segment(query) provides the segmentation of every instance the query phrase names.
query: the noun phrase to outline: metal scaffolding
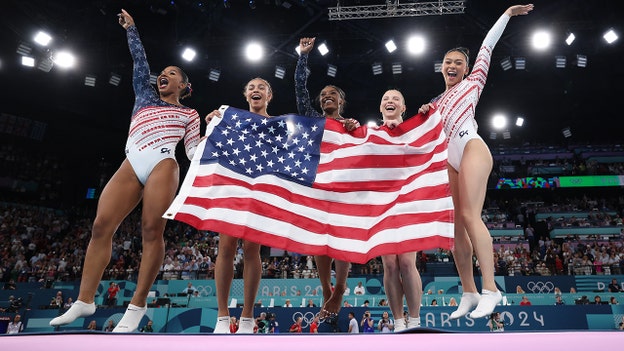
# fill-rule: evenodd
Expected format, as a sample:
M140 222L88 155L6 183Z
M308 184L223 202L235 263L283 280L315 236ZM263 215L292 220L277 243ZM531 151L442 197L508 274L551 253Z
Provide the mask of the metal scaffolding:
M419 2L399 3L399 0L387 0L384 4L376 5L348 6L341 6L339 0L336 7L328 8L329 20L339 20L360 19L381 18L406 17L457 14L463 14L465 9L465 1L442 1Z

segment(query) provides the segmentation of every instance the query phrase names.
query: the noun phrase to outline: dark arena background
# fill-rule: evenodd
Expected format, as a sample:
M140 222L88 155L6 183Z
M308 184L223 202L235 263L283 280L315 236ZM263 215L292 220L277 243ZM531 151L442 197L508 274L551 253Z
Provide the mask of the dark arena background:
M351 267L345 303L337 319L321 323L318 336L307 333L312 319L323 303L314 264L304 255L262 247L263 275L253 315L265 314L279 321L281 335L212 335L217 315L214 274L219 228L202 232L180 222L169 221L166 231L166 263L176 262L174 268L163 269L150 292L148 311L140 325L153 321L154 333L110 334L102 331L109 321L118 322L133 294L141 248L139 209L130 215L115 234L112 258L98 289L96 314L60 328L49 327L49 320L65 312L67 300L77 298L82 266L99 195L124 158L124 147L133 104L132 65L124 31L116 20L122 7L134 17L154 75L169 64L183 67L193 84L193 96L183 103L197 110L202 117L222 105L245 106L242 87L254 76L270 81L275 95L268 112L274 115L296 112L293 78L299 37L316 37L317 46L324 42L330 52L323 56L316 49L310 54L308 88L313 96L327 84L339 85L346 93L345 115L366 123L379 123L379 101L385 90L396 87L405 95L408 117L445 89L439 65L448 48L467 46L473 60L487 31L507 8L518 3L509 1L263 0L105 0L33 1L3 0L0 5L0 77L4 83L0 106L0 335L18 313L25 328L17 335L0 336L2 349L97 350L113 347L157 350L204 347L225 349L399 347L544 349L554 347L576 350L622 344L624 316L624 190L624 126L618 101L622 98L624 9L615 1L534 1L535 8L529 15L512 18L493 52L487 83L476 111L480 134L495 157L482 216L493 237L497 284L504 297L496 311L501 313L505 333L489 333L488 319L448 318L463 291L449 250L431 250L419 253L417 265L423 278L422 328L394 335L347 335L349 311L359 320L367 310L377 323L387 308L380 257ZM230 298L230 316L239 316L243 299L241 259L237 261ZM247 61L244 46L253 41L264 47L264 57L257 61ZM405 45L412 34L425 38L425 52L413 56ZM550 35L550 46L540 51L533 48L534 33L539 30ZM115 302L107 306L103 299L110 282L117 282L121 289ZM304 335L290 335L287 329L301 316ZM52 38L45 47L33 41L38 31L44 31ZM60 58L65 51L74 55L74 67L64 67ZM180 148L178 157L183 177L190 164ZM195 51L194 61L185 61L181 55L187 47ZM362 296L352 293L360 281L366 290ZM182 293L190 282L198 294ZM385 46L390 39L398 48L391 53ZM507 125L494 125L493 117L500 117ZM534 238L527 237L527 226L534 230ZM86 331L93 320L97 330ZM398 9L412 8L399 16Z

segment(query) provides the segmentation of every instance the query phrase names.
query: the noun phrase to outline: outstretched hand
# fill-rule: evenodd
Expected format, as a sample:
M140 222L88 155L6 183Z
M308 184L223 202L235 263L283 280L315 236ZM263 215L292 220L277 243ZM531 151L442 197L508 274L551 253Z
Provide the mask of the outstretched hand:
M119 19L119 23L123 28L127 30L129 27L135 25L133 18L132 18L128 12L123 9L122 8L121 13L118 14Z
M525 5L518 5L512 6L507 9L505 13L511 17L519 15L526 15L531 11L533 10L534 6L533 4L529 4Z
M314 38L305 37L300 39L299 48L301 54L307 54L312 50L314 46L315 38Z

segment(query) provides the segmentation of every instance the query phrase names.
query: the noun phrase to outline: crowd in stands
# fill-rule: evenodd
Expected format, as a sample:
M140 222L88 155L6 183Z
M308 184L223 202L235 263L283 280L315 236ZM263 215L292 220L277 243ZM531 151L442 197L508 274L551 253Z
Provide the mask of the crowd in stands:
M549 193L548 198L532 192L517 193L511 198L506 194L499 195L495 191L488 193L483 219L490 228L521 228L523 235L518 237L496 237L495 258L498 275L619 274L624 271L624 258L623 237L575 236L564 238L550 238L550 230L559 227L622 227L624 197L616 192L587 195L581 192L560 194ZM3 145L0 155L0 179L25 182L32 181L40 185L33 191L0 186L0 193L5 202L0 203L0 236L4 239L0 245L0 282L49 282L61 280L79 280L94 215L95 201L71 203L67 200L50 201L61 198L62 184L70 183L62 175L62 161L37 155L29 155ZM165 232L167 249L160 279L209 279L213 277L219 238L216 232L199 231L182 223L170 221ZM138 209L122 223L114 238L112 258L103 278L109 280L134 280L137 274L141 248L140 227L140 213ZM316 278L314 262L307 256L287 252L279 256L263 255L263 278ZM427 272L427 263L433 261L452 261L452 253L444 250L419 254L418 266L423 274ZM366 264L352 266L352 274L384 274L380 259L374 259ZM236 278L242 278L243 250L239 248L234 264ZM106 162L100 161L95 169L94 180L105 176L109 171ZM599 167L599 170L624 174L621 162ZM572 149L573 163L589 149L585 146L582 150ZM566 217L558 216L562 212L577 212L578 216ZM537 214L550 214L544 219L538 219ZM591 149L592 158L598 152ZM32 199L46 199L38 203ZM533 233L528 235L528 226Z

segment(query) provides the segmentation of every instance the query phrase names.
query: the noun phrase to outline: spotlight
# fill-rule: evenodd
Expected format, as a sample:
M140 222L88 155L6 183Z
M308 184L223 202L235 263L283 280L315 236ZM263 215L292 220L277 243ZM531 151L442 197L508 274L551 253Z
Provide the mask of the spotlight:
M390 40L386 42L385 46L388 52L390 53L394 52L397 48L397 47L393 40Z
M374 75L379 75L383 73L383 71L381 63L377 62L372 64L372 70Z
M434 72L439 73L441 72L442 66L442 61L437 61L435 62L434 63Z
M549 33L545 31L537 31L532 37L532 44L535 49L541 51L545 50L549 47L550 47L551 42L551 38Z
M503 139L507 140L511 138L511 135L509 131L505 131L504 133L503 131Z
M407 43L408 51L410 54L417 55L422 54L425 50L425 39L419 36L414 36L409 38Z
M556 56L556 58L555 62L556 68L565 68L566 66L567 61L566 56Z
M401 74L402 72L402 64L400 63L393 63L392 66L392 73L395 75Z
M38 44L42 46L47 46L51 40L52 38L50 35L45 32L41 31L40 31L35 35L34 40L34 41Z
M19 55L24 56L25 56L29 55L32 51L32 47L24 43L20 43L16 51Z
M285 75L286 69L282 66L277 65L275 68L275 74L274 74L276 78L283 79Z
M587 65L587 56L585 55L579 55L581 54L577 55L577 66L583 68L585 68Z
M610 30L606 32L603 36L604 40L609 44L611 44L617 40L618 38L617 34L611 29Z
M111 73L109 80L109 84L113 85L114 86L118 86L121 80L121 75L120 75L116 73Z
M94 75L88 75L85 77L84 84L86 86L95 87L96 83L96 76Z
M515 60L515 69L518 70L524 70L526 67L526 59L523 57L516 57Z
M569 138L573 135L572 134L570 127L566 127L562 129L562 133L565 138Z
M569 33L569 35L567 37L565 41L568 46L569 46L573 43L575 39L575 35L573 33Z
M47 57L40 60L39 61L37 65L37 68L42 71L47 73L48 72L53 68L54 63L51 58Z
M515 125L519 127L522 127L524 123L524 118L522 117L517 117Z
M150 74L150 84L155 85L157 84L157 75L153 74Z
M34 67L35 65L35 60L33 57L27 56L22 56L22 60L21 61L22 65L29 67Z
M196 55L196 51L190 48L185 48L185 49L182 54L182 58L187 61L190 62L194 59Z
M500 64L504 71L506 71L512 68L512 65L510 57L507 57L503 59Z
M495 132L491 132L489 137L491 138L489 139L495 140L497 137L497 133Z
M224 8L230 8L231 5L229 0L223 0L223 4Z
M321 43L318 48L318 49L322 56L325 56L329 51L329 50L327 46L325 43Z
M258 43L251 43L247 45L246 50L246 57L251 61L258 61L262 59L264 52L263 47Z
M250 0L249 2L249 6L252 10L256 9L256 7L255 0Z
M75 58L71 53L64 51L60 52L58 52L53 59L54 63L60 67L63 68L69 68L73 66L75 62Z
M209 80L216 82L219 81L220 76L220 72L221 73L219 69L214 69L214 68L210 70L209 76Z
M328 64L327 73L327 75L331 77L335 77L337 72L337 66L330 64Z

